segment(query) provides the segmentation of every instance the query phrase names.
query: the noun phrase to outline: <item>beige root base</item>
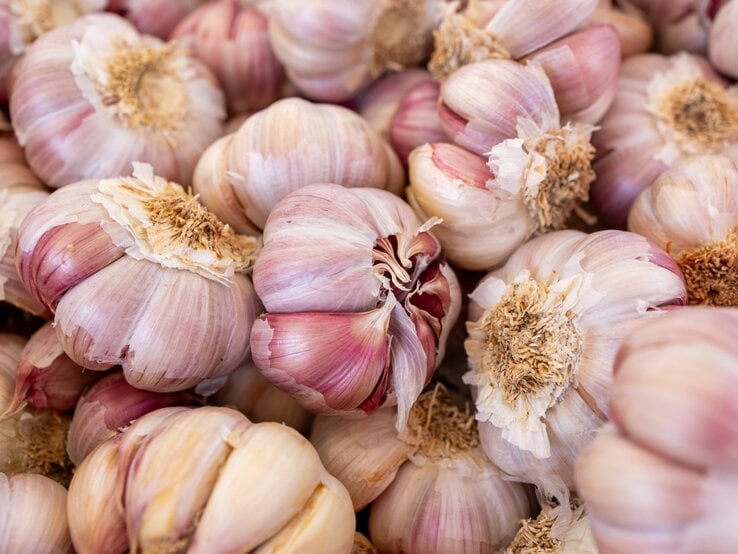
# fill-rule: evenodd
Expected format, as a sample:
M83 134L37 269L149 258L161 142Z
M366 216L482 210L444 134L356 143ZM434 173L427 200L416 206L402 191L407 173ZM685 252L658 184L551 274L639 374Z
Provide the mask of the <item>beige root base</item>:
M52 411L39 411L31 408L27 408L17 415L17 439L20 450L18 472L42 474L60 483L66 487L72 479L73 465L66 454L66 438L71 421L69 417L64 416Z
M352 554L379 554L379 550L371 543L367 537L360 533L356 531L354 541L354 545L352 550Z
M370 68L371 75L376 77L388 69L398 71L421 63L425 58L428 39L428 28L430 24L430 16L427 12L427 2L423 0L382 0L382 11L375 23L373 33L370 39L372 51L372 62Z
M695 249L682 253L677 260L686 280L689 304L715 306L738 306L738 230L732 229L724 239L706 244Z
M521 520L521 528L516 535L509 547L505 550L505 554L558 554L561 550L562 544L560 540L556 539L551 536L554 520L550 518L547 512L542 511L536 519L527 519Z

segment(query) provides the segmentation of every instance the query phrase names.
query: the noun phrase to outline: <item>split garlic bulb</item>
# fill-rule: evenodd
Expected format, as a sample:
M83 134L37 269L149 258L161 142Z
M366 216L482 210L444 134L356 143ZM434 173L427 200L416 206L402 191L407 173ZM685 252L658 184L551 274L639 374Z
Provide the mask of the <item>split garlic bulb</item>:
M687 159L662 175L636 199L629 217L629 229L644 236L660 247L666 249L679 264L686 281L690 303L723 306L738 306L738 164L726 156L696 156Z
M399 194L405 182L402 166L389 145L356 113L339 106L313 104L299 98L287 98L273 104L268 108L249 117L236 132L217 141L206 151L198 163L194 178L194 189L203 203L222 220L241 233L257 234L263 228L267 218L277 202L298 188L317 183L334 183L349 187L371 187L385 189Z
M18 233L18 270L27 289L54 314L56 335L68 356L83 367L101 371L121 364L129 384L141 389L163 392L188 389L206 380L223 378L238 367L249 351L248 339L251 326L261 307L247 275L257 246L255 239L237 234L198 203L197 199L176 184L155 175L151 166L135 163L132 177L84 181L59 189L27 215Z
M596 9L586 25L610 24L616 32L620 41L622 58L626 58L636 54L644 53L650 50L653 42L653 29L642 11L627 2L615 0L600 0Z
M738 492L738 410L735 399L738 395L738 316L734 309L690 307L667 315L642 327L625 341L617 359L611 406L614 425L584 450L577 466L577 482L590 510L594 534L604 553L619 554L638 552L679 552L685 554L712 553L729 554L738 550L735 497Z
M361 88L380 76L385 70L398 70L421 64L426 58L432 42L431 32L439 23L445 11L453 8L446 0L360 0L352 2L335 2L331 0L272 0L270 4L270 37L276 54L285 67L290 80L306 95L317 100L332 102L348 100Z
M271 213L264 231L264 244L254 268L254 286L267 311L254 323L251 339L253 361L267 380L295 397L310 412L338 414L355 411L372 412L392 396L398 402L398 426L404 426L409 410L443 358L446 339L459 314L462 294L452 269L441 259L441 246L430 231L437 221L421 222L403 200L385 191L328 184L304 187L284 198Z
M10 476L0 473L0 551L4 554L73 554L67 521L67 491L59 484L41 475L21 474Z
M127 18L139 31L164 39L168 38L178 23L199 6L208 0L108 0L108 10L118 13Z
M502 268L487 275L471 294L465 346L471 370L464 377L465 382L475 387L475 404L483 448L492 461L511 477L538 485L546 494L560 499L563 488L573 486L573 465L580 449L592 439L597 429L607 420L609 393L616 350L627 334L641 322L659 316L666 305L680 305L686 302L685 285L675 261L640 235L619 231L602 231L587 235L578 231L560 231L534 239L518 249Z
M371 502L369 528L371 540L381 552L400 553L444 554L474 552L494 554L511 541L518 528L518 521L530 514L531 508L526 489L523 485L503 480L498 470L485 456L481 449L474 416L467 405L465 409L442 387L438 386L433 390L422 394L411 409L407 429L399 434L393 425L397 408L385 407L364 418L354 419L318 416L311 438L327 469L347 487L357 512Z
M94 14L83 17L72 24L47 33L28 48L15 78L10 106L12 120L20 143L25 147L29 165L42 180L54 188L89 178L99 178L125 173L133 161L151 162L161 176L189 185L198 158L208 145L221 135L224 116L223 96L208 68L182 51L153 37L139 34L130 23L113 14Z
M450 76L442 85L442 123L457 146L441 143L427 144L414 150L409 159L410 183L407 193L409 201L421 218L441 218L436 233L450 260L464 269L487 269L505 261L514 250L533 235L563 228L569 217L589 196L589 187L595 176L590 164L596 153L589 140L594 127L584 123L562 124L549 80L537 65L524 66L512 61L491 60L465 66ZM486 162L475 154L488 156Z
M617 96L601 125L601 130L594 135L594 144L602 155L594 164L597 180L592 187L592 200L603 221L610 225L620 227L625 226L629 210L637 195L652 183L662 173L688 156L702 154L724 154L738 158L738 88L725 86L703 58L683 53L672 57L649 54L634 56L623 62Z
M182 20L172 33L171 38L190 48L195 56L208 66L217 77L225 93L228 109L235 113L263 109L282 96L286 77L283 69L272 51L267 32L268 20L258 7L247 3L239 5L239 0L217 0L204 4Z
M253 424L237 411L224 408L205 407L196 409L169 408L152 412L138 420L122 434L104 443L89 455L77 470L70 486L68 502L70 531L75 548L80 552L102 552L116 554L127 552L179 552L216 554L236 552L274 553L279 552L318 552L350 554L354 542L355 518L349 495L339 481L327 473L313 447L295 430L277 423Z
M714 21L710 29L709 40L709 57L713 66L723 73L734 79L738 79L738 58L736 54L738 50L738 36L735 31L735 26L738 19L738 1L733 0L725 3L715 15Z

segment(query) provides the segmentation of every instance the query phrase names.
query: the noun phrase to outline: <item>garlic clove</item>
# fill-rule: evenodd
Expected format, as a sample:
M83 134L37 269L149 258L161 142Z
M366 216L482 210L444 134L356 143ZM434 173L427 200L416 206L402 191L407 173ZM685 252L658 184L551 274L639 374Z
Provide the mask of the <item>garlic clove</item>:
M411 151L422 144L443 141L446 136L442 128L437 109L437 105L440 91L439 85L435 81L427 80L414 86L405 96L399 106L391 127L389 136L390 142L402 160L407 160Z
M738 19L738 5L734 2L722 2L723 5L718 12L710 29L709 38L709 58L713 65L721 72L735 79L738 79L738 62L736 61L735 52L738 51L738 40L735 35L734 28L735 21Z

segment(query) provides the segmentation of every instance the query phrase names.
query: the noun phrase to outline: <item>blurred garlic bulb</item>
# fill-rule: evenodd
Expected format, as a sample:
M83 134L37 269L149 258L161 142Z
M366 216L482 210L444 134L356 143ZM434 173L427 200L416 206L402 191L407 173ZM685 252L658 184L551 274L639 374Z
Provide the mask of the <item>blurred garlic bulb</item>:
M388 75L380 80L358 99L358 110L364 119L391 144L403 162L407 162L408 156L414 148L428 142L436 142L445 140L446 136L441 126L437 110L439 86L428 72L418 69L410 69L405 71Z
M628 0L633 4L645 12L653 24L656 32L656 51L666 54L673 54L683 51L701 54L705 54L707 50L709 26L717 11L727 0Z
M168 409L152 412L138 420L120 436L104 443L89 455L77 470L70 486L68 504L72 540L78 552L103 552L113 554L127 552L179 552L216 554L235 552L325 552L350 554L354 542L355 518L349 496L342 484L327 473L313 447L294 429L275 423L253 424L237 411L223 408L204 407L196 409Z
M666 249L679 264L685 278L690 303L723 306L738 306L738 164L726 156L696 156L687 159L662 175L636 199L629 217L629 229L644 236L660 247Z
M68 492L59 484L41 475L25 474L10 476L0 473L0 551L4 554L73 554L67 521L66 505Z
M610 226L624 227L632 203L640 192L652 184L659 175L688 156L700 154L724 154L738 158L738 87L726 88L703 58L686 54L669 57L652 54L645 54L631 57L623 63L617 96L601 125L601 131L595 134L593 142L602 156L594 163L597 179L592 188L592 200L603 221Z
M544 73L536 65L524 66L510 61L491 60L465 66L449 77L442 86L442 123L458 146L440 143L423 145L412 152L409 159L410 183L407 193L409 201L421 218L437 217L442 220L436 232L450 260L464 269L486 269L501 263L521 244L533 235L563 228L569 218L589 196L589 187L595 176L590 164L596 152L589 142L593 127L582 123L562 125L551 87ZM463 149L459 146L488 157L487 161Z
M155 175L150 165L135 163L132 177L85 181L59 189L29 213L19 231L17 265L24 284L40 302L54 312L56 334L66 354L84 368L104 370L121 364L128 383L138 388L160 392L183 390L210 379L224 377L237 368L249 351L248 338L252 322L261 309L248 275L257 244L255 239L237 234L213 215L180 186Z
M426 59L432 42L431 32L438 24L446 11L452 10L454 6L446 0L362 0L355 2L334 2L330 0L271 0L270 5L270 36L275 53L285 67L290 80L309 97L320 101L339 102L350 99L360 88L377 78L387 70L397 71L423 63Z
M248 118L238 131L219 140L207 149L198 163L194 178L194 189L204 204L223 221L240 233L259 234L276 203L298 188L315 183L334 183L349 187L369 187L386 189L399 194L405 182L402 166L389 145L357 114L341 106L318 105L296 98L287 98Z
M618 231L602 231L587 235L578 231L560 231L534 239L518 249L502 268L487 275L471 294L465 346L471 369L464 377L466 383L473 385L482 446L492 462L513 478L538 485L546 495L561 498L562 490L573 485L573 464L581 448L592 439L597 429L607 420L612 367L617 348L628 333L641 322L661 315L663 306L684 304L687 300L684 282L675 261L640 235Z
M180 21L207 0L108 0L108 10L118 13L128 19L140 32L156 36L166 40Z
M254 268L254 286L267 311L254 324L251 337L252 358L266 380L295 397L305 408L316 413L340 414L355 411L373 412L391 396L398 402L398 427L404 427L409 410L443 358L446 339L459 314L462 294L452 269L442 259L441 245L429 231L437 220L421 222L406 203L390 193L368 188L349 189L328 184L305 187L284 198L271 214L264 231L264 244Z
M256 423L272 421L289 425L304 434L309 431L312 421L312 415L305 410L299 403L288 394L276 388L262 377L253 363L249 361L228 376L228 380L223 388L216 393L213 398L213 403L217 405L234 407L243 413L252 421Z
M651 49L654 37L653 29L644 12L634 6L627 1L619 0L600 0L597 8L587 23L589 25L608 24L612 26L620 40L622 58L646 52Z
M520 518L528 517L531 509L525 486L502 479L497 469L486 458L480 447L476 424L467 404L464 409L443 387L437 386L434 390L422 394L411 410L406 431L398 434L393 425L396 408L385 407L365 418L353 419L321 416L317 418L311 439L328 471L342 481L351 495L355 509L359 510L371 502L369 525L371 539L380 552L397 553L449 554L459 552L496 553L514 537Z
M134 421L147 413L162 408L173 406L186 406L194 404L197 400L195 395L186 392L158 393L136 389L127 383L124 376L120 371L103 378L89 388L80 398L75 410L69 430L67 441L67 450L70 460L78 466L86 456L99 445L120 432Z
M735 30L738 19L738 1L723 2L723 5L716 14L709 35L709 57L713 66L723 73L738 81L738 57L736 53L738 49L738 35Z
M282 96L286 77L283 68L273 53L267 33L268 19L257 7L249 4L239 4L239 0L216 0L202 5L179 23L170 37L192 50L193 55L207 65L217 77L225 93L228 109L235 113L263 109Z
M49 196L49 192L24 164L13 161L8 163L0 162L0 299L32 313L36 315L43 315L46 309L26 290L17 274L15 256L18 229L24 218L32 208L41 203Z
M15 78L10 106L12 120L20 142L24 146L31 169L53 188L89 178L101 178L126 172L133 161L149 162L166 178L189 185L196 161L205 148L221 135L224 113L223 96L208 68L182 51L153 37L139 34L130 23L112 14L93 14L46 34L29 47Z

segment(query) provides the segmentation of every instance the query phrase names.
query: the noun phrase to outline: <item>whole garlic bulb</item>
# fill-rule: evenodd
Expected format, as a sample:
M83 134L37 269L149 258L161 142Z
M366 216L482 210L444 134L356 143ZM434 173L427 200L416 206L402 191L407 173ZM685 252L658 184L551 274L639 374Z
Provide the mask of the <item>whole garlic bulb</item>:
M270 37L276 54L285 67L290 80L309 97L320 101L339 102L349 99L362 87L377 78L386 70L398 70L421 64L426 58L432 41L431 32L439 23L445 11L453 8L446 0L363 0L337 3L331 0L272 0L270 4Z
M596 9L586 25L610 24L620 38L621 54L624 59L633 55L646 52L651 49L654 37L653 29L644 12L626 1L618 0L600 0Z
M564 487L572 487L574 463L580 449L592 439L597 429L606 421L613 362L618 347L627 334L644 320L660 316L663 306L686 303L685 283L674 260L639 235L618 231L602 231L587 235L578 231L559 231L535 239L519 248L502 268L487 275L471 294L465 346L471 370L464 377L465 382L474 386L476 410L483 448L492 461L511 477L538 485L546 494L561 499Z
M738 434L735 422L738 415L735 399L738 394L738 317L734 309L690 307L670 314L641 328L624 342L617 358L611 405L614 424L585 449L577 465L577 484L589 507L594 534L604 553L621 554L636 552L731 553L738 549L738 530L735 524L735 495L738 491Z
M271 214L264 231L264 244L254 268L254 286L267 311L254 323L251 339L253 361L267 380L295 397L306 409L318 413L371 412L384 404L388 397L394 397L399 405L398 426L403 427L411 406L443 358L446 339L460 312L461 294L454 272L441 258L441 246L430 231L436 220L422 223L402 200L388 192L367 188L350 189L333 184L306 186L283 199Z
M30 167L47 185L58 187L89 178L98 178L121 174L129 169L131 161L151 162L159 174L186 185L190 183L195 164L206 147L221 135L224 116L223 95L208 69L185 52L156 38L139 34L130 23L113 14L93 14L46 34L29 47L15 77L10 105L11 116L19 141L25 148Z
M723 2L723 6L717 12L709 32L709 57L713 66L723 73L734 79L738 79L738 60L735 54L738 49L738 36L735 32L735 24L738 19L738 1Z
M589 140L594 127L581 123L562 125L550 83L538 65L522 66L514 61L491 60L465 66L446 79L441 88L441 121L457 146L440 143L421 146L412 152L409 159L410 185L407 191L409 201L421 218L437 217L442 220L437 229L438 237L452 262L466 269L486 269L503 262L516 248L533 235L563 228L568 218L589 196L589 187L595 176L591 166L595 152ZM485 160L464 150L458 146L489 157Z
M517 531L519 519L529 516L531 509L525 486L502 479L498 470L485 456L480 447L474 416L467 405L465 409L442 387L422 394L411 409L407 429L399 434L393 426L397 408L385 407L364 418L354 419L320 416L316 420L311 439L327 469L347 487L357 512L370 503L369 528L371 540L381 552L426 554L466 552L495 553L511 541Z
M257 6L243 3L239 5L239 0L216 0L202 5L179 23L170 37L190 48L195 56L209 67L217 77L225 93L228 109L235 113L263 109L282 96L286 77L283 69L273 53L267 33L268 19Z
M726 154L734 158L738 157L738 88L725 86L703 58L683 53L672 57L649 54L634 56L623 62L617 96L601 125L601 130L594 135L594 144L602 155L594 164L597 180L592 187L592 200L603 221L609 225L621 227L625 225L630 208L637 195L652 183L662 173L688 156L702 154Z
M205 407L196 409L168 409L155 411L139 419L120 436L104 443L89 455L77 470L70 486L68 502L70 531L75 548L80 552L104 552L114 554L126 552L180 552L217 554L231 552L323 552L349 554L354 543L355 519L349 495L341 483L327 473L313 447L294 429L275 423L253 424L236 410Z
M199 6L208 0L108 0L108 10L118 13L127 18L139 31L164 39L168 38L178 23Z
M62 346L69 357L83 367L101 371L121 364L128 382L138 388L160 392L188 389L206 380L224 378L240 364L249 352L248 338L251 326L261 307L248 276L257 244L254 238L236 234L178 185L155 175L151 166L135 163L132 177L85 181L57 190L27 216L18 232L18 270L27 289L54 314L55 330Z
M206 206L240 233L259 234L276 203L297 188L317 183L334 183L349 187L370 187L386 189L399 194L405 182L402 166L389 145L357 114L341 106L318 105L296 98L287 98L274 103L268 108L249 117L236 132L220 139L207 149L198 163L194 178L194 189Z
M10 476L0 473L0 551L4 554L73 554L67 521L67 491L59 484L41 475L29 474L21 474Z

